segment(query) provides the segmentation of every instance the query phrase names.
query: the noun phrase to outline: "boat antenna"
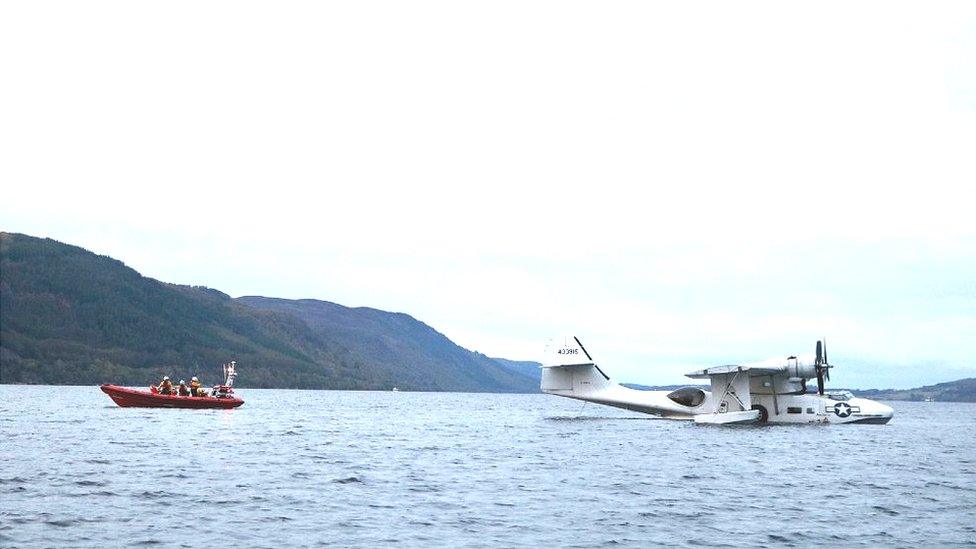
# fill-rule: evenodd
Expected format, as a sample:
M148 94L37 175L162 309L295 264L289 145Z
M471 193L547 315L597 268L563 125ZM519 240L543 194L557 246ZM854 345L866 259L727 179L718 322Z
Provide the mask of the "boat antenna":
M223 370L225 377L225 381L224 385L228 387L232 387L237 374L236 373L236 361L230 361L232 362L223 365Z

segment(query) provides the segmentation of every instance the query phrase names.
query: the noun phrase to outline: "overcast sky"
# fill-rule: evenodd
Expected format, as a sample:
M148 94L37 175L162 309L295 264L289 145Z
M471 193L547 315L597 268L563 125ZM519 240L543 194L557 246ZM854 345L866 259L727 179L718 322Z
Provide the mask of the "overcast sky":
M547 337L577 334L601 365L618 379L651 384L680 383L692 368L812 351L816 338L828 337L834 386L910 386L976 375L976 2L707 2L498 1L194 2L5 2L0 5L0 229L50 237L118 258L145 275L171 282L211 286L231 294L311 298L410 313L469 349L515 359L540 359Z

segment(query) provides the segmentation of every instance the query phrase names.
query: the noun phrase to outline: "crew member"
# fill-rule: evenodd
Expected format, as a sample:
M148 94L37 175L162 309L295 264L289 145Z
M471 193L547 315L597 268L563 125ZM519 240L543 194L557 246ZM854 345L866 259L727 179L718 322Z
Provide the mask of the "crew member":
M186 384L184 380L180 380L178 388L178 392L179 396L188 396L190 395L190 391Z
M197 397L201 396L205 396L201 390L202 386L197 377L195 375L191 380L190 387L191 395Z
M168 395L173 393L173 385L168 376L164 376L163 380L161 382L158 387L158 390L160 394Z

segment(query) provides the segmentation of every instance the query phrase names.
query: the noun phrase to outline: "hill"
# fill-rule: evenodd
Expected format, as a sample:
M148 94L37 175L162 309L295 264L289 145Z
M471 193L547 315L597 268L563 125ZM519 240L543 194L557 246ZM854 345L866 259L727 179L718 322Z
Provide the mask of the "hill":
M532 378L537 386L541 380L541 363L533 361L518 361L501 358L491 358L496 362L509 371Z
M360 368L372 371L383 388L442 390L516 390L524 392L538 392L538 382L520 373L508 370L484 355L462 348L429 326L403 313L393 313L365 307L352 308L324 301L307 299L291 300L246 295L236 300L256 309L290 315L303 321L323 344L342 351Z
M143 386L165 374L180 376L201 375L206 383L218 381L221 363L234 359L241 364L241 386L348 389L391 389L478 391L536 391L536 382L507 371L486 357L460 348L424 324L404 315L369 309L349 309L333 304L322 305L323 319L316 316L303 301L286 308L287 300L263 300L234 299L214 289L170 284L144 277L119 261L49 239L0 232L0 383L90 384L108 382ZM417 352L430 345L425 355Z
M883 389L854 390L855 395L880 400L924 401L928 400L937 401L962 402L976 402L976 378L967 378L959 380L905 390Z

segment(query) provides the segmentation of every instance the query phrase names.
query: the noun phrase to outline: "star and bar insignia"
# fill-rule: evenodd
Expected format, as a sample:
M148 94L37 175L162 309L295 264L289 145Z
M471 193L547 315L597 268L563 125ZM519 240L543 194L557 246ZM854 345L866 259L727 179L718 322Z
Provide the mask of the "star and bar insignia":
M832 412L841 418L849 417L853 413L859 413L860 411L859 406L851 406L844 402L838 402L831 407L827 407L825 411L828 413Z

